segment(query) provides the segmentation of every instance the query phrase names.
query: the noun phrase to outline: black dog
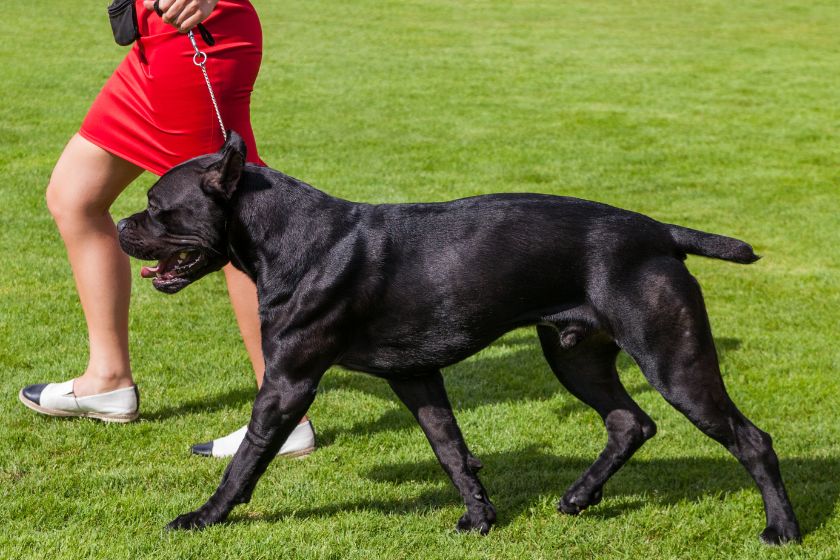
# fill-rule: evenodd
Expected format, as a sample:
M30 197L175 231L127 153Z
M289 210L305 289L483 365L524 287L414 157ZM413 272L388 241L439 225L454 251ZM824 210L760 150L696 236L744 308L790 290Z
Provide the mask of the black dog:
M442 203L377 205L359 204L335 198L277 171L244 163L245 145L233 132L220 153L191 159L167 172L148 192L148 209L119 222L120 245L130 256L161 262L147 271L157 289L171 294L230 261L257 283L266 372L244 440L228 467L216 492L201 508L172 520L170 528L198 528L225 520L234 505L248 502L257 482L290 432L311 405L323 373L333 364L383 377L415 416L441 464L464 499L467 510L457 523L457 530L489 531L496 513L477 475L482 464L469 452L449 404L440 370L479 351L503 334L522 325L536 325L545 356L561 384L602 416L609 436L605 450L560 499L558 510L573 515L600 501L604 484L656 430L654 422L629 396L616 374L615 361L620 348L633 357L652 386L704 433L724 445L749 472L763 494L767 525L760 539L773 544L800 540L798 524L784 487L770 436L754 426L733 404L724 387L700 287L683 263L688 253L748 264L758 259L749 244L730 238L662 223L639 214L584 200L536 194L495 194Z

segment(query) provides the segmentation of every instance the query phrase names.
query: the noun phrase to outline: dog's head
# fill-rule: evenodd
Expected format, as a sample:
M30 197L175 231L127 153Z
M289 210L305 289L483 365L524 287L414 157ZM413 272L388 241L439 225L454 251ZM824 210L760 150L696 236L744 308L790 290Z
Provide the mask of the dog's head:
M156 267L142 267L142 277L152 278L155 288L166 293L174 293L209 273L217 270L229 262L227 224L230 212L230 203L242 175L246 151L244 140L232 130L220 152L191 159L167 171L149 190L147 209L122 220L118 224L120 246L128 255L144 260L159 260Z

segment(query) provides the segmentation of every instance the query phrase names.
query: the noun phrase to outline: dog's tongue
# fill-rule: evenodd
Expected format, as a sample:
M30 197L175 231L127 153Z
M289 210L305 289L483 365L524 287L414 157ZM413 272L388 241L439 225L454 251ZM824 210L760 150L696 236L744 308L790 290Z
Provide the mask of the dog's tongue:
M141 268L140 274L142 278L154 278L156 275L160 267L159 263L158 265L153 267L145 266Z

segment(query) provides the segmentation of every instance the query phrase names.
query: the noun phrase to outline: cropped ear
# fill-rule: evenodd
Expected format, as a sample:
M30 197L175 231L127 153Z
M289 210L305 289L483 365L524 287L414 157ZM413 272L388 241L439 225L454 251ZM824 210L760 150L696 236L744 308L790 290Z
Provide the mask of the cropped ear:
M220 151L221 159L207 168L202 176L201 185L202 190L209 195L226 200L231 198L240 180L246 157L246 146L240 135L231 129L227 134L227 139Z

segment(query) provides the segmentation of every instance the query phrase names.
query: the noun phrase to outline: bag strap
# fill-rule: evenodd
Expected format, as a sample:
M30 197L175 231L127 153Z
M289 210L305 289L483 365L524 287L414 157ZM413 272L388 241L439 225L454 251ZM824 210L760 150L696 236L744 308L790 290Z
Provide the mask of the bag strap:
M196 25L202 37L206 44L210 46L215 46L215 40L210 33L202 23ZM160 9L159 4L160 0L155 0L153 7L158 16L162 17L164 12Z

